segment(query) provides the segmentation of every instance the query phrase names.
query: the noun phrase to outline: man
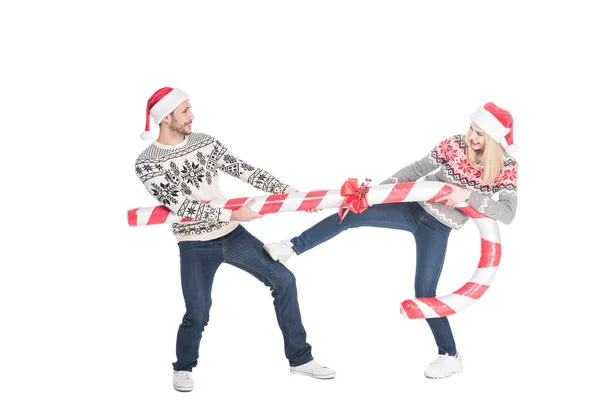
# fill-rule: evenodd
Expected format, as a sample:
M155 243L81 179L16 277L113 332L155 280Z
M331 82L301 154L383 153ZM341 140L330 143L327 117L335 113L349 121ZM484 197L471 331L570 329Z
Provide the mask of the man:
M135 164L136 173L147 189L157 200L179 216L195 222L175 223L171 227L179 245L181 281L186 310L177 334L176 351L177 361L173 363L173 385L177 391L192 391L194 386L191 372L197 363L200 342L204 328L208 322L213 280L218 268L224 261L249 273L271 288L278 323L283 335L285 355L289 362L290 372L322 379L335 378L335 371L314 362L301 319L294 275L282 263L272 261L262 248L263 243L248 232L240 223L263 217L251 209L253 201L234 211L213 206L204 202L225 198L219 187L219 170L240 179L257 188L273 194L297 192L294 188L282 182L266 171L252 166L233 155L221 142L206 134L192 133L191 124L194 119L188 95L182 89L165 87L155 92L148 100L146 114L146 130L142 134L142 139L151 139L150 115L160 128L158 138L139 155Z

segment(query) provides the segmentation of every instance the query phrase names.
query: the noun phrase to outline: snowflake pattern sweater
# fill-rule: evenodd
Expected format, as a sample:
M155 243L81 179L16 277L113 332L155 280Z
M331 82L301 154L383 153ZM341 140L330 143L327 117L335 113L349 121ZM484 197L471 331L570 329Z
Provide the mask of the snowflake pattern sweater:
M249 184L263 191L274 194L296 192L294 188L280 181L266 171L252 166L230 153L226 147L212 136L200 133L191 133L178 145L163 145L155 141L140 154L135 163L136 174L156 200L167 207L179 217L190 219L196 222L176 223L172 224L172 231L178 241L209 240L220 237L232 231L240 224L236 221L231 221L231 210L213 206L204 202L214 200L227 200L219 188L218 170L220 170Z
M506 157L503 168L494 181L487 185L481 185L482 174L480 170L471 166L466 157L467 145L464 141L462 135L455 135L441 142L425 157L403 168L381 183L386 184L415 181L421 178L425 180L441 181L472 190L467 203L482 213L498 221L508 224L514 219L517 207L517 185L518 165L515 159L511 157ZM442 223L454 229L461 229L469 218L466 214L455 208L446 206L442 203L430 202L418 202L426 211Z

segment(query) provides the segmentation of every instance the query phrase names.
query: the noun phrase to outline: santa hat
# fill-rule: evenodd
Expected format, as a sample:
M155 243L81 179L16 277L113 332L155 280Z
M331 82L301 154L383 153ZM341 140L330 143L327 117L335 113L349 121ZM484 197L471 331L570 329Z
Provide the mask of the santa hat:
M470 120L477 125L488 135L497 142L502 144L507 152L511 153L517 151L517 147L513 140L513 119L511 114L507 111L497 106L493 102L489 102L483 106L479 108L470 116Z
M178 107L182 103L190 98L188 94L178 88L163 87L155 92L149 99L147 103L146 114L146 120L145 131L140 135L143 140L149 140L153 138L153 135L150 131L150 116L152 116L156 125L160 124L162 120Z

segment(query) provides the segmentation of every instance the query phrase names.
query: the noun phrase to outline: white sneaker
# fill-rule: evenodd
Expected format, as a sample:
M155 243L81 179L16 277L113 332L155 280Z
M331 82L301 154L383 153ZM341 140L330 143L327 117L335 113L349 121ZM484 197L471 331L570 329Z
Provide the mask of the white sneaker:
M304 375L319 379L333 379L337 373L333 369L323 366L312 360L308 362L299 366L290 367L290 373L295 374Z
M288 240L281 240L283 241L267 243L263 246L264 250L270 255L273 260L278 261L284 264L288 261L291 256L295 254L293 250L293 244Z
M188 371L177 371L173 370L173 386L175 390L182 392L189 392L193 390L194 386L194 382L192 377L192 373Z
M457 354L457 356L439 355L427 368L424 373L427 378L445 378L449 377L455 373L459 373L463 371L463 367L462 360L460 354Z

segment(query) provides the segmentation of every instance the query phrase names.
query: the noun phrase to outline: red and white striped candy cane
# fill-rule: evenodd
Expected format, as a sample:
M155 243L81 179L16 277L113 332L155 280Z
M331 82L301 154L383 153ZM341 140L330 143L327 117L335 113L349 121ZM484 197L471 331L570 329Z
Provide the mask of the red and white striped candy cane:
M299 192L288 194L277 194L265 196L236 198L225 200L204 201L207 204L231 210L237 210L250 201L256 200L251 209L256 212L262 214L311 210L315 208L327 209L340 207L346 197L341 194L341 190L322 190L307 192ZM375 186L369 187L368 198L368 205L399 202L433 201L451 192L450 187L440 182L425 181L427 182L410 182ZM195 221L177 215L164 206L134 208L128 211L128 222L130 226L141 226L168 223L194 222Z
M481 236L481 257L475 273L467 283L451 294L444 296L408 299L403 301L400 308L401 314L410 319L431 318L443 317L454 314L468 307L483 295L494 279L499 265L501 254L500 234L496 221L484 215L465 203L461 203L456 207L472 218L478 228ZM205 203L232 210L237 210L251 200L256 200L251 209L261 214L310 210L316 208L339 208L349 197L341 194L342 190L338 189L252 197L207 201ZM434 201L450 193L452 188L442 182L430 181L418 181L368 187L367 205L401 202ZM130 226L141 226L157 224L195 222L177 215L164 206L134 208L128 211L128 222Z
M471 217L478 228L481 236L481 254L478 266L473 276L462 287L450 294L444 296L408 299L403 301L400 306L401 314L410 319L445 317L456 313L468 307L481 297L488 289L496 275L501 256L501 246L499 229L496 221L484 215L465 203L460 203L456 207Z

